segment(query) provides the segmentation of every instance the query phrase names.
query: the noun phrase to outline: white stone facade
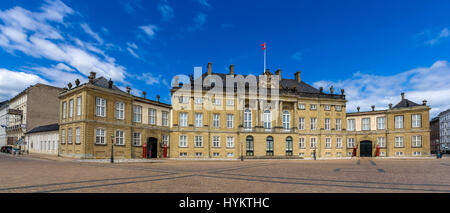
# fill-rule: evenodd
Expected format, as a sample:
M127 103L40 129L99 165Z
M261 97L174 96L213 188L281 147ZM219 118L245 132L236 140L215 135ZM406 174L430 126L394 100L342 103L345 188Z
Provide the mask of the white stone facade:
M57 155L58 153L59 136L59 132L58 130L56 131L40 132L27 134L25 138L26 138L27 144L27 150L31 153L47 154L52 155Z
M441 149L443 151L450 151L450 109L439 114L440 135L440 139Z
M7 112L8 110L8 104L3 104L5 105L0 106L0 147L5 146L7 143L6 127L8 126L8 120L9 120Z

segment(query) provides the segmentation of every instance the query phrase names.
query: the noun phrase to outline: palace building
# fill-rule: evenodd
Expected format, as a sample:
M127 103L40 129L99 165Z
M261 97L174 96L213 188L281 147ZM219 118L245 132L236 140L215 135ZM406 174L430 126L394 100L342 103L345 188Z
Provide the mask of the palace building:
M129 159L134 158L160 158L169 157L169 131L171 106L160 102L158 96L156 101L148 100L144 91L142 98L130 94L131 88L127 86L127 92L120 90L113 82L102 77L96 78L96 74L92 72L87 83L81 85L78 79L74 88L70 82L60 96L60 126L59 131L60 137L59 154L62 156L78 158L110 158L112 153L115 158Z
M281 70L277 70L274 74L267 70L259 77L241 76L235 74L233 65L231 65L229 74L213 73L209 62L206 73L195 79L191 76L188 82L180 82L176 79L172 91L172 103L171 154L172 158L207 159L266 158L340 158L356 156L383 156L387 157L430 156L429 138L430 130L428 121L430 108L424 103L419 105L404 98L396 105L385 110L366 112L346 113L346 100L343 88L337 95L332 86L327 94L322 88L316 89L303 81L299 71L291 79L281 78ZM253 85L251 79L257 80Z

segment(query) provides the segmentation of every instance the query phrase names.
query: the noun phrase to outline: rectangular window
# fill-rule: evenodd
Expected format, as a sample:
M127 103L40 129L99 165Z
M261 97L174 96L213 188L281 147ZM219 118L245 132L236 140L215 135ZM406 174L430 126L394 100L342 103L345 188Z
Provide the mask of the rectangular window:
M67 102L63 102L62 105L62 118L65 119L66 118L67 110Z
M194 144L196 148L203 147L203 137L201 136L195 136L194 139Z
M347 141L347 148L354 148L355 146L355 138L348 138Z
M202 152L196 152L196 157L202 157Z
M185 104L189 103L189 97L184 96L180 96L179 98L179 102L183 104Z
M396 152L396 156L403 156L403 152Z
M82 106L81 108L82 101L82 97L77 97L77 108L76 106L77 110L77 116L81 116L82 112Z
M300 110L305 110L306 108L305 104L299 104L298 107Z
M227 153L227 157L232 158L230 157L234 157L234 153Z
M252 128L252 112L248 109L244 111L244 128L248 129Z
M188 143L187 141L188 139L186 135L180 135L179 138L179 147L184 147L184 148L188 147Z
M377 145L381 148L387 147L386 146L386 138L384 137L378 137L377 140Z
M69 101L69 117L72 118L73 117L74 109L74 100L72 99L70 100Z
M313 118L309 119L311 120L311 130L316 130L317 126L317 118Z
M341 119L336 119L335 128L338 132L339 131L342 129L342 124Z
M214 152L213 155L213 157L220 157L220 153L216 152Z
M198 97L194 98L194 103L197 104L202 104L203 103L203 99L201 97Z
M355 131L355 119L348 119L347 122L347 130L350 131Z
M227 148L234 148L234 137L230 136L227 136Z
M413 156L421 156L421 152L413 152Z
M187 127L188 125L188 113L186 112L180 112L179 117L179 122L181 127Z
M213 114L213 128L220 128L220 114Z
M217 98L214 98L212 102L214 106L215 105L220 106L221 104L221 99Z
M342 107L340 106L335 106L335 111L341 111L342 109Z
M213 138L212 142L213 148L220 148L220 136L213 136Z
M422 145L422 136L412 136L412 147L421 147Z
M66 143L65 140L66 134L64 129L62 129L61 134L61 144L65 144Z
M290 129L290 115L289 111L284 111L282 117L282 125L284 129Z
M316 148L317 146L317 139L315 137L311 137L310 140L310 147L312 148Z
M403 128L404 126L404 122L403 124L404 119L403 118L405 117L401 116L395 116L395 128L398 129Z
M138 123L142 122L142 107L140 106L134 106L133 109L133 122L137 122Z
M163 147L166 146L164 147L169 147L169 135L163 135L162 138L162 143Z
M304 117L300 117L299 120L299 130L305 130L305 118Z
M330 111L331 110L331 106L329 105L325 105L324 108L325 111Z
M72 128L69 128L68 131L68 144L72 144Z
M187 157L188 156L186 152L180 152L180 157Z
M370 130L370 118L363 118L362 121L362 130Z
M162 114L162 126L168 126L169 122L168 124L168 113L167 111L163 111Z
M101 117L106 117L106 99L105 99L98 97L96 99L96 116Z
M136 146L141 146L141 133L135 132L133 134L133 145Z
M340 137L336 138L336 148L342 148L342 138L338 138Z
M124 116L125 104L122 102L116 102L116 119L119 120L124 120Z
M305 140L306 139L302 137L300 138L299 139L299 148L302 149L306 148Z
M117 129L115 138L116 140L116 145L125 145L124 140L124 132L120 130L118 130Z
M227 128L234 128L234 115L232 114L228 114L227 117Z
M96 144L106 144L105 137L105 129L97 128L96 131Z
M150 107L148 112L149 114L149 124L154 125L156 125L156 110L154 109L150 109Z
M80 128L78 128L80 127L76 128L76 138L75 142L76 144L80 144Z
M310 107L311 110L316 110L317 109L317 105L315 104L311 104Z
M412 128L421 128L421 115L419 114L416 114L412 115Z
M203 127L203 114L201 113L195 113L195 126L199 128Z
M395 138L395 147L404 147L404 140L403 140L404 138L400 136L396 137Z
M377 128L378 130L382 130L385 129L385 117L377 117Z
M263 121L264 127L266 129L271 129L272 127L272 119L271 112L268 110L266 110L263 115L263 119L264 123Z
M332 143L331 138L325 138L325 148L327 149L331 149L332 147Z
M227 102L227 106L234 106L234 100L232 99L228 99Z
M325 127L324 125L325 129L326 130L330 130L331 128L331 122L330 118L325 118Z

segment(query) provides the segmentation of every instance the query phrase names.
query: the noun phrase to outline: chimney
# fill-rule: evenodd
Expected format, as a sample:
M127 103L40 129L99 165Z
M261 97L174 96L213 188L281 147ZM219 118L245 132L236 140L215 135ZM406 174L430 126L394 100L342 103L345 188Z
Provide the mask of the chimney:
M110 79L108 82L108 88L111 89L112 89L113 85L113 81Z
M176 76L174 78L174 84L171 86L176 87L179 85L179 78L180 77Z
M93 83L93 82L96 77L96 73L94 72L90 72L90 76L88 77L89 81L89 83Z
M211 69L212 63L210 62L208 62L207 69L207 74L210 75L212 74L212 67Z
M371 107L373 112L374 110L375 112L375 105L373 105Z
M360 111L360 107L358 105L357 110L359 113Z
M275 74L279 76L281 80L281 69L277 69L279 70L276 70Z
M423 100L423 106L426 106L427 104L427 100Z
M389 109L392 109L393 104L391 102L389 105Z
M232 63L229 67L230 75L233 75L234 77L234 66Z
M345 94L345 90L343 89L341 89L341 95L344 95Z
M130 94L131 90L131 89L128 85L126 88L128 94Z
M77 79L75 81L77 88L80 84L80 80L78 79Z
M301 81L301 72L299 71L295 73L295 79L299 84Z
M144 100L146 97L146 92L144 90L142 93Z
M330 94L333 94L334 90L332 85L330 88Z
M401 96L402 100L406 99L405 98L405 93L403 92L402 91Z
M72 87L72 85L69 81L68 86L69 91Z
M157 95L157 102L160 102L160 95Z
M323 87L320 87L320 93L323 93Z

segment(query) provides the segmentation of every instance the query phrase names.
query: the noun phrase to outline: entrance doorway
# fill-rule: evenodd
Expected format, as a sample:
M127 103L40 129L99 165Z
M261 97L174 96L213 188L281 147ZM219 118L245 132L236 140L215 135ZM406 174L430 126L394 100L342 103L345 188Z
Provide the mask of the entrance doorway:
M361 141L360 144L360 157L372 157L372 142L370 141Z
M155 138L148 138L147 143L147 158L157 158L157 139Z

